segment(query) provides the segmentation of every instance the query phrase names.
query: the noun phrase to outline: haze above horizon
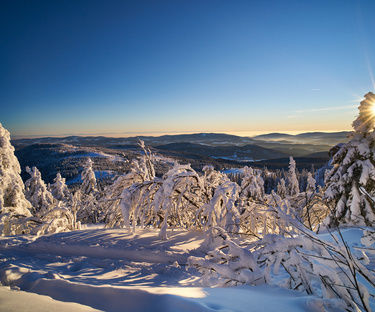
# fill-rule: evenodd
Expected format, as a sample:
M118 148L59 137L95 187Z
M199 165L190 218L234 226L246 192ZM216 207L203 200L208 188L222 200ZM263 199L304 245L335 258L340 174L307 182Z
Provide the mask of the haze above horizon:
M32 1L2 1L0 13L0 32L3 44L0 53L0 101L2 108L0 121L11 133L13 137L30 137L80 135L129 136L207 132L235 134L245 136L274 132L297 134L302 132L351 130L351 123L356 115L359 102L364 94L375 89L372 66L375 53L375 43L369 39L375 36L375 21L372 16L375 6L374 1L214 1Z

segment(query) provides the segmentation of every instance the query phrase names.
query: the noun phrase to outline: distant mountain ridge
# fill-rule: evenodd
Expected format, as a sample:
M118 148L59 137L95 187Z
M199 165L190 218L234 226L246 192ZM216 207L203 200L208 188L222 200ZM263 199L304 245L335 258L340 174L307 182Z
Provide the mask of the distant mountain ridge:
M325 145L334 145L338 143L347 141L347 137L350 131L342 131L340 132L310 132L294 135L282 133L272 133L260 135L252 137L244 137L222 133L204 133L186 134L154 136L115 137L93 136L78 136L56 137L48 137L21 139L16 139L12 140L13 144L18 145L29 145L37 143L60 143L77 145L86 145L95 146L99 144L102 146L105 145L109 147L116 144L137 144L138 138L150 145L161 145L165 144L186 142L213 145L240 145L253 144L259 141L287 141L293 143L303 143Z
M320 144L335 145L339 143L346 142L348 141L348 135L352 132L348 131L342 131L338 132L308 132L295 135L279 133L271 133L257 136L253 137L254 140L271 141L285 141L293 143L312 144Z

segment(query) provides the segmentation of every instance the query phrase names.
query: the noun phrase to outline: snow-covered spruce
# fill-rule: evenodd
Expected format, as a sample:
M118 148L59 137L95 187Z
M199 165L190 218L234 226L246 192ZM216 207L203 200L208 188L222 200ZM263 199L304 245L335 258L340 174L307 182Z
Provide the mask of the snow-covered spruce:
M59 201L66 202L70 200L72 195L71 194L66 184L66 179L62 177L60 173L58 172L55 179L53 184L49 185L49 189L54 198Z
M316 181L313 177L311 172L308 172L307 181L306 192L309 193L314 193L316 190Z
M99 221L101 213L102 213L100 203L99 205L98 198L100 195L98 188L97 182L93 168L93 161L89 158L88 158L81 173L82 183L80 188L80 192L78 197L79 201L77 215L78 220L83 223L96 223Z
M30 211L31 205L24 195L24 185L20 176L21 169L18 161L14 154L14 148L10 142L10 134L0 123L0 234L5 235L12 235L26 233L30 232L29 223L25 220L32 216Z
M374 156L375 138L374 128L375 118L372 109L375 104L375 95L372 93L368 93L360 104L359 109L359 116L353 123L354 131L351 135L349 143L340 145L331 162L333 167L327 175L325 180L326 186L325 197L327 201L331 203L333 210L331 215L327 223L331 226L336 226L340 224L367 225L372 227L375 223L375 203L372 198L375 194L375 160Z
M285 198L287 194L287 190L285 181L282 177L277 185L277 193L280 197Z
M289 168L288 175L288 187L289 195L294 196L294 195L298 195L300 193L299 184L296 173L296 163L292 156L290 156Z
M32 212L34 216L39 216L45 214L54 204L54 199L51 193L47 188L46 184L42 179L40 171L35 167L30 168L26 167L27 174L29 172L30 177L25 183L25 193L26 197L32 205Z
M244 174L241 184L241 195L239 195L243 198L250 198L256 200L262 201L264 198L265 193L264 188L264 183L263 179L260 174L259 170L254 170L253 168L245 166L243 169L243 176Z
M86 195L92 194L97 192L98 191L97 187L97 183L96 179L95 174L92 167L93 162L92 162L91 158L88 158L86 163L85 164L81 174L82 181L81 188L82 193Z

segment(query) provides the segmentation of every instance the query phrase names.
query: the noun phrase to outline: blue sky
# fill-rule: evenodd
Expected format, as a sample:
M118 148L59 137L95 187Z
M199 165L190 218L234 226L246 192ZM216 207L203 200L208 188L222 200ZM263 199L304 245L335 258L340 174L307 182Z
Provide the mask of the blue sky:
M15 1L1 1L0 20L0 99L1 107L0 121L15 136L64 135L77 134L126 136L130 135L190 132L223 132L241 134L272 132L330 131L350 129L361 96L374 89L371 77L375 61L375 20L373 16L375 1L129 1Z

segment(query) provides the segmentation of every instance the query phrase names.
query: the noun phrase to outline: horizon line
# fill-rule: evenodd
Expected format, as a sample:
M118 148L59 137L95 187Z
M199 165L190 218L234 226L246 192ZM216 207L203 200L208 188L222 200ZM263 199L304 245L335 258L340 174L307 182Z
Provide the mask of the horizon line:
M341 129L339 130L286 130L274 131L250 130L228 131L208 131L204 132L194 131L152 131L126 132L118 133L120 132L102 133L78 133L74 134L70 133L58 134L42 134L30 135L26 134L20 135L11 135L11 139L15 140L24 139L53 138L63 138L72 136L83 137L96 137L119 138L130 138L134 137L143 136L158 137L168 135L200 134L222 134L233 135L241 137L254 137L260 135L272 134L276 133L283 134L296 135L304 133L310 133L319 132L326 133L347 132L354 131L351 129Z

